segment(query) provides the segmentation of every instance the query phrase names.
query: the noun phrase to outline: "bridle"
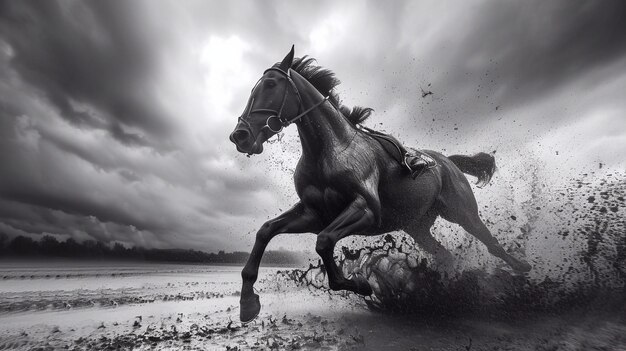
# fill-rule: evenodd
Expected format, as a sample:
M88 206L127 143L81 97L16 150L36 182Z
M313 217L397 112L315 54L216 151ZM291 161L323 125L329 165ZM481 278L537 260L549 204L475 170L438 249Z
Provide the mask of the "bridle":
M269 71L275 71L280 73L286 77L289 83L285 87L279 111L264 108L252 110L254 102L254 98L250 97L245 110L238 120L244 124L256 141L257 137L253 132L249 120L252 113L270 113L264 125L259 132L260 133L266 128L271 132L275 134L281 132L282 129L299 120L313 110L328 100L328 96L324 97L321 101L315 104L302 112L300 112L303 107L301 96L290 74L291 69L285 71L277 67L272 67L263 72L263 76ZM298 100L298 113L295 117L289 118L282 116L282 114L286 101L289 89L287 89L291 86ZM251 94L263 78L261 77L254 86L251 91Z

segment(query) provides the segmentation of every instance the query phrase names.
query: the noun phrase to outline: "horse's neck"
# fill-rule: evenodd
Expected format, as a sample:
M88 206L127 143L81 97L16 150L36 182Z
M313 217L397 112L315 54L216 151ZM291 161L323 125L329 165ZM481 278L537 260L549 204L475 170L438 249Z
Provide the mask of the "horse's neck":
M347 145L354 136L356 132L356 128L348 122L346 118L329 102L326 102L318 108L310 112L297 123L298 130L302 146L304 158L313 160L318 158L325 151L331 151L343 148ZM299 88L304 109L314 105L324 98L316 89L302 78L298 79L294 79Z

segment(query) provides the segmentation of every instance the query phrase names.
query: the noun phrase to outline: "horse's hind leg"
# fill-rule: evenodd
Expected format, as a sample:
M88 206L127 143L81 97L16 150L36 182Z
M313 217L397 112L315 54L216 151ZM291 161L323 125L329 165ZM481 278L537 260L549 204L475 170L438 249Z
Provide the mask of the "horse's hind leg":
M532 266L526 262L515 258L507 253L495 237L493 237L489 230L478 216L476 215L467 219L464 218L459 224L468 232L474 236L487 246L489 253L505 261L513 269L520 272L527 272L531 270Z
M507 253L485 225L480 218L478 214L477 204L470 186L464 176L461 173L460 176L455 182L451 182L451 188L444 188L438 200L438 209L441 216L448 221L459 224L467 231L483 243L491 254L505 261L513 269L520 272L528 272L533 267L522 260L517 259Z
M402 229L413 238L417 245L428 253L435 257L438 263L445 265L453 263L454 258L450 252L438 241L432 236L431 228L435 221L437 216L436 212L431 210L424 215L419 221L416 221Z

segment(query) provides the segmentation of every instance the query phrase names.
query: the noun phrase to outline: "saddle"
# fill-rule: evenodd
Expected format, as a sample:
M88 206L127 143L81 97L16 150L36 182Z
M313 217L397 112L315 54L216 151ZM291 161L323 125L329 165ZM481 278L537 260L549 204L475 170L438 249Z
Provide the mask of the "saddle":
M412 178L415 179L425 172L427 170L436 167L438 164L436 160L422 151L412 148L406 149L400 142L390 135L362 126L361 129L367 134L373 137L393 159L410 172Z

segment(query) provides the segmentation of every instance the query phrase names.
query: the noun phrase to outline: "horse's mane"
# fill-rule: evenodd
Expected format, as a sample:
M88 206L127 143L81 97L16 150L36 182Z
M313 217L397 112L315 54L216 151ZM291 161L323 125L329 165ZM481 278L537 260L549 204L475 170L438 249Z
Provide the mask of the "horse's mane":
M355 106L351 109L346 106L341 104L341 101L337 93L332 90L341 83L331 70L314 65L315 59L307 56L294 59L291 68L298 73L316 88L322 94L329 97L332 104L338 107L340 112L355 126L365 121L372 113L373 109L367 107Z

